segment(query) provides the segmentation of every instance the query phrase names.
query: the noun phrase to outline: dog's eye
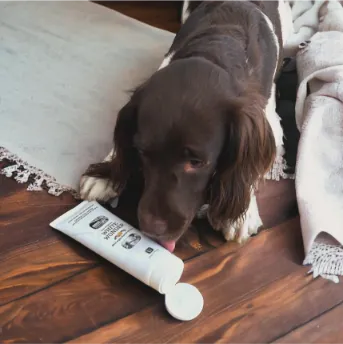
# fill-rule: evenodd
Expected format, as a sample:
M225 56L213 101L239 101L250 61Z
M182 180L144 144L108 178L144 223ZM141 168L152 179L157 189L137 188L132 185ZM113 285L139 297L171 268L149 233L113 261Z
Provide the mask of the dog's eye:
M194 172L195 170L200 168L204 166L205 164L205 162L199 159L192 158L184 164L184 171L188 173Z
M191 159L189 162L192 168L199 168L203 166L204 166L204 162L202 160L196 159Z
M203 160L197 156L197 153L196 153L190 149L186 148L183 153L184 153L184 157L187 162L186 162L184 166L184 170L187 172L190 172L196 169L203 167L205 164L204 160Z

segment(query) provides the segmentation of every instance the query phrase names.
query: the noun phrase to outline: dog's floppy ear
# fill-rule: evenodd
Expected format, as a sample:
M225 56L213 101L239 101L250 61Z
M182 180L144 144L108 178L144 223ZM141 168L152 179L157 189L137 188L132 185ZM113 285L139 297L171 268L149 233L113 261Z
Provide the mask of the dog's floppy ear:
M137 130L137 111L139 98L143 88L143 84L136 89L132 92L132 96L125 106L122 107L118 114L116 125L114 131L114 146L112 158L97 164L91 164L85 174L85 175L105 179L109 179L113 184L113 188L116 194L121 194L121 193L129 181L133 181L139 188L142 181L140 161L137 151L134 146L134 136Z
M275 142L272 130L265 116L266 99L258 92L254 90L249 90L246 94L235 99L230 100L226 123L227 129L225 143L218 161L217 168L209 186L209 209L208 218L214 228L221 229L229 221L234 221L244 215L249 205L251 194L259 179L263 177L273 163L276 151Z
M141 89L141 88L135 90L128 103L119 111L114 133L114 154L112 162L112 180L114 184L114 188L119 195L126 185L128 181L138 175L140 171L140 162L138 153L134 146L134 136L137 130L137 111L139 94Z

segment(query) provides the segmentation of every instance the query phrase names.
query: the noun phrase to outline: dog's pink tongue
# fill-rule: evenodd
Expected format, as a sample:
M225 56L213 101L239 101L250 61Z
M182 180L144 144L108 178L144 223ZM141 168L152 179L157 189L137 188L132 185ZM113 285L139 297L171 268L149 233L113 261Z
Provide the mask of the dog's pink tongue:
M176 242L174 241L160 241L160 244L166 249L170 252L173 252L175 248L176 244Z

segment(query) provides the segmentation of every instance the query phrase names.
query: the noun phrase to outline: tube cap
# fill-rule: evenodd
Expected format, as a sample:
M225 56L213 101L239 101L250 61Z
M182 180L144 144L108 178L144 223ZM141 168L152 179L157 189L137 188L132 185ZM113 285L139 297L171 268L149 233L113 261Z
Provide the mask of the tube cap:
M203 297L199 290L195 287L189 284L183 283L179 283L169 290L165 297L165 305L168 312L175 318L182 321L189 321L195 319L201 312L203 308L204 302Z

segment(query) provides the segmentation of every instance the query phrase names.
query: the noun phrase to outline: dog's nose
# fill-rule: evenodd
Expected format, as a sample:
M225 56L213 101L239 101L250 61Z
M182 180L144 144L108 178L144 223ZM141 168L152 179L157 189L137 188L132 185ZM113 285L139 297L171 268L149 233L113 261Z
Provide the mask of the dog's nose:
M167 229L167 222L150 214L144 214L144 215L140 217L140 226L142 231L148 234L156 235L158 236L163 235L166 233Z

